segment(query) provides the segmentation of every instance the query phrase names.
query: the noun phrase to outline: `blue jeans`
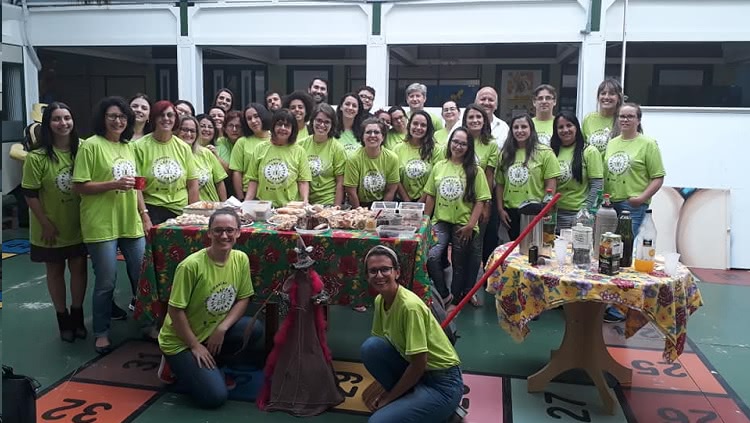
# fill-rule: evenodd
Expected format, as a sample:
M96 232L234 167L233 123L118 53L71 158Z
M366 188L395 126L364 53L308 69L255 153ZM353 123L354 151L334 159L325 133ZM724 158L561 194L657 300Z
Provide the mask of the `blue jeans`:
M126 263L126 267L131 289L134 295L140 275L145 247L145 238L120 238L115 240L85 244L92 259L92 264L95 276L95 283L92 303L93 307L93 328L95 337L108 336L109 331L113 296L117 274L117 251L118 245Z
M460 368L456 366L448 369L426 371L418 383L409 391L399 398L373 413L367 422L372 423L445 422L450 418L458 406L463 394L463 382ZM409 364L387 340L381 337L371 336L361 345L361 358L366 368L383 387L388 391L392 390L403 374Z
M196 405L203 408L216 408L224 404L229 396L224 376L218 367L223 359L227 359L237 353L241 347L244 333L252 318L248 316L244 316L233 325L226 333L220 354L216 357L217 368L212 369L200 368L190 349L185 350L175 355L164 355L177 380L173 389L176 392L188 394ZM256 320L253 326L248 345L242 356L247 357L248 353L253 352L253 344L263 337L264 327L260 320Z
M629 211L632 221L633 235L635 239L638 235L638 231L645 216L645 211L651 206L645 203L638 207L631 206L629 202L626 200L619 202L613 202L612 204L619 218L622 211L625 210Z
M471 240L462 245L455 233L461 226L441 221L436 223L434 227L438 242L429 250L427 265L428 273L440 295L445 298L449 295L443 272L443 258L447 252L448 244L452 245L451 261L452 265L452 279L451 292L454 298L453 303L458 304L466 293L473 287L473 283L481 265L482 243L481 233L474 233Z

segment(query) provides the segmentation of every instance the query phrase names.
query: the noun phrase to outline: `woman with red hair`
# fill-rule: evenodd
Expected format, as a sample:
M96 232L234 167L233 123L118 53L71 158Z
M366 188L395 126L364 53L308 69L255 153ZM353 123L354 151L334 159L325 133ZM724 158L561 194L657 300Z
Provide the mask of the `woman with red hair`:
M146 178L146 184L143 195L146 208L140 211L145 220L149 217L151 224L159 224L180 214L186 205L199 201L199 174L190 147L174 135L178 120L177 110L171 102L163 100L155 103L151 110L150 121L154 123L154 131L136 142L135 151L138 174Z

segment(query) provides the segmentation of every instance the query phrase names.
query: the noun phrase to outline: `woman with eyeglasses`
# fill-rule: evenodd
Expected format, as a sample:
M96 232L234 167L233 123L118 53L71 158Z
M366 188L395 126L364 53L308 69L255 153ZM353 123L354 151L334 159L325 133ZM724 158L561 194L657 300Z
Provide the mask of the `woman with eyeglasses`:
M425 110L420 110L411 114L408 125L409 131L407 139L392 150L399 159L400 180L397 193L401 201L408 202L423 202L424 188L433 165L444 158L442 148L436 146L431 116Z
M366 116L361 100L355 93L347 93L342 97L336 110L337 120L337 130L339 133L338 141L343 148L348 158L351 158L355 152L359 150L362 145L361 140L362 137L356 132L361 130L361 125Z
M607 78L598 86L597 93L597 111L591 113L585 116L582 125L582 129L586 143L595 147L604 155L609 140L619 135L619 126L616 125L618 112L624 100L623 89L619 81L613 78Z
M138 173L146 179L146 186L142 192L147 209L141 212L148 215L152 224L156 225L181 214L185 206L199 201L199 188L198 181L199 175L192 150L173 133L178 127L177 111L170 101L162 100L154 104L150 118L155 124L154 131L135 143L135 151Z
M557 94L555 88L547 84L542 84L535 89L533 103L535 114L533 120L537 133L538 138L540 143L546 145L550 145L550 140L552 136L553 132L554 107L556 106L556 98Z
M258 145L250 154L246 174L249 180L245 200L251 200L258 199L272 202L274 207L284 207L291 201L301 201L305 204L309 203L310 183L312 178L306 151L296 144L297 130L296 120L293 114L287 109L278 109L273 115L271 122L271 140Z
M618 123L620 135L609 141L604 158L604 192L609 193L614 207L618 215L624 210L629 210L632 219L633 233L637 235L645 213L653 196L661 188L666 174L658 144L654 139L643 135L643 130L641 125L642 113L640 106L634 103L625 103L619 108Z
M502 149L498 172L496 178L496 205L502 224L509 228L509 235L511 240L515 240L520 234L520 214L518 209L521 204L527 201L534 201L541 202L547 189L556 190L557 179L560 175L560 165L551 148L540 143L537 137L532 118L526 114L514 117L511 121L511 131Z
M118 264L117 255L118 247L124 257L132 292L135 298L135 288L140 276L140 270L145 248L144 234L151 226L141 191L134 190L137 160L133 146L130 141L136 119L132 108L120 97L109 97L102 100L93 112L92 127L95 134L80 145L73 170L73 191L81 196L80 217L82 235L92 262L95 278L93 297L93 327L97 354L108 354L112 349L109 337L110 319L125 320L128 314L114 304L113 295Z
M557 191L563 195L557 203L557 229L571 228L575 223L575 219L579 210L584 209L588 210L593 206L597 198L597 193L603 186L603 173L601 156L594 146L586 146L578 119L572 112L562 111L554 119L554 131L550 141L550 145L559 162L561 174L558 178L557 185Z
M399 172L399 158L391 151L382 147L387 127L383 122L374 118L368 118L362 124L364 147L358 150L348 159L344 174L344 186L349 202L353 208L362 207L369 207L375 201L393 201L400 181Z
M310 131L313 135L301 140L300 145L306 152L311 171L312 180L310 184L310 203L315 204L341 206L344 201L344 191L343 184L346 155L342 147L336 140L336 114L332 107L324 102L315 107L309 126Z
M175 135L177 136L190 146L194 156L196 169L199 175L198 179L199 193L200 200L213 202L226 201L227 197L224 181L227 177L227 174L216 156L208 149L199 145L197 141L198 121L194 116L186 115L179 118Z
M453 130L456 129L460 119L460 109L455 101L449 100L442 105L442 117L445 122L444 128L435 131L435 139L437 144L443 146L447 146L447 142Z
M368 421L372 423L413 422L446 422L455 412L463 395L464 389L459 357L449 339L424 301L411 291L399 283L400 265L396 253L387 246L375 246L367 253L364 260L365 270L369 285L377 294L374 306L374 314L371 335L361 346L361 359L368 371L385 390L374 402L375 410Z
M240 234L240 220L236 213L229 209L220 209L210 217L207 234L210 241L209 246L190 255L177 266L170 294L166 319L158 337L159 348L163 354L157 375L162 382L175 385L173 391L189 394L192 402L203 408L217 408L226 402L229 389L236 387L236 382L220 370L220 366L229 359L236 362L238 358L249 364L256 348L242 351L245 334L249 334L248 345L254 346L263 336L263 323L245 315L250 299L254 294L248 256L243 252L233 249Z
M388 132L384 143L384 147L392 150L403 142L406 138L408 134L407 125L407 116L405 110L399 106L393 106L388 111L390 115L390 121L391 127Z
M134 131L132 137L134 141L139 139L153 130L153 123L149 121L151 106L151 102L149 98L146 94L138 93L130 99L129 104L135 116L135 120Z
M298 130L298 140L306 139L309 135L307 125L313 110L314 102L313 98L308 94L302 91L295 91L284 97L281 108L286 108L294 115L297 120Z
M245 190L250 180L247 174L247 169L249 165L249 159L256 147L262 144L266 144L271 140L272 136L270 129L271 114L261 103L250 103L243 111L241 119L241 132L245 135L236 141L232 154L230 162L230 170L232 170L232 180L234 195L241 199L245 194Z
M491 193L480 167L476 164L473 139L467 128L459 127L454 130L443 160L434 165L425 186L425 213L432 216L433 227L439 241L429 251L427 263L428 272L449 311L458 304L473 286L473 276L478 273L482 258L482 241L478 223L485 203L491 199ZM453 276L450 294L444 279L444 257L450 244L452 247L451 259Z
M41 132L38 145L27 156L24 162L21 187L30 210L30 258L32 262L45 263L47 286L56 315L60 337L64 342L73 342L76 338L85 339L87 335L82 307L87 285L87 251L81 234L80 217L80 196L72 191L72 176L73 164L79 149L79 140L70 108L65 103L53 102L46 107L42 115ZM67 290L65 280L66 262L70 272L71 307L69 312L67 305Z

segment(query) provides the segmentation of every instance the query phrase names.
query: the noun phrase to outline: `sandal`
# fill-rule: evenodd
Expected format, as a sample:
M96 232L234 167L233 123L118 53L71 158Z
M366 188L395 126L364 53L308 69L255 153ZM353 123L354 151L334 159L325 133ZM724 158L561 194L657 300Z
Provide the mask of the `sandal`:
M367 306L363 305L357 305L359 306L354 306L353 309L354 310L358 312L363 313L367 311Z
M110 353L113 351L113 347L110 340L110 342L108 345L104 346L96 346L96 342L95 345L95 351L100 355L105 355Z
M454 298L452 294L449 294L448 296L441 299L443 306L443 307L447 309L448 306L452 303L453 299Z
M471 305L478 308L482 306L482 305L479 301L479 300L475 293L471 298L470 301Z

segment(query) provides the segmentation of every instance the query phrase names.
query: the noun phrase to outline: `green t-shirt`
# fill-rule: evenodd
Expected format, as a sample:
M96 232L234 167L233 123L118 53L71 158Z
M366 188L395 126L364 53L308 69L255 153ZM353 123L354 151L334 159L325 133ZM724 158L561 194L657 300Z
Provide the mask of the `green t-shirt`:
M254 135L249 137L240 137L237 141L233 150L229 163L228 161L230 170L240 172L243 176L242 182L243 190L245 190L250 179L248 175L250 163L249 161L253 152L257 146L265 143L269 143L270 139L270 134L268 138L261 138Z
M307 124L305 124L301 130L299 130L296 138L296 142L298 142L306 138L310 135L308 131Z
M393 152L387 149L381 149L381 153L374 159L368 156L365 148L361 148L354 153L348 160L346 166L344 176L344 187L357 187L357 194L360 202L370 202L383 200L386 187L389 184L397 184L399 181L399 159Z
M439 323L424 302L415 294L406 288L399 286L396 296L389 310L385 311L383 297L379 294L375 299L372 335L387 339L399 352L404 359L408 361L410 356L427 352L427 370L441 370L460 365L459 357Z
M553 125L554 119L543 121L536 118L532 118L538 137L538 140L543 144L549 146L551 137L553 134Z
M306 153L311 173L312 179L310 186L310 191L309 200L311 204L333 205L335 199L336 177L344 174L346 162L346 155L342 147L335 139L331 138L321 143L314 142L313 136L309 136L298 143L300 147L304 149Z
M414 201L418 200L421 196L433 165L437 162L444 159L444 150L438 146L434 146L431 156L427 161L421 159L420 152L420 147L411 144L407 142L403 142L393 150L399 161L399 165L400 181L406 191L408 196Z
M300 200L298 182L311 181L311 171L305 150L296 144L280 146L268 142L259 145L253 150L248 161L249 165L247 175L248 181L257 181L258 185L255 197L260 200L271 201L274 207L283 207L291 201Z
M36 190L45 215L52 222L59 232L54 245L47 244L42 239L42 228L34 213L29 210L30 220L30 241L33 245L48 248L64 247L83 243L80 221L80 197L72 191L72 178L73 160L70 151L64 151L54 148L54 153L57 158L57 162L52 161L42 149L33 150L26 157L23 168L22 188Z
M195 163L195 159L190 146L174 135L170 140L164 143L158 141L150 134L143 137L135 146L135 152L138 174L146 178L146 186L143 191L144 203L166 208L175 213L180 214L188 203L188 196L187 181L200 178Z
M585 117L582 126L582 130L585 140L588 145L592 145L598 149L602 155L605 153L610 136L614 123L614 117L605 117L596 112L592 112Z
M199 176L198 178L200 199L204 201L209 201L216 202L220 201L218 193L216 188L216 184L226 179L228 175L215 155L209 150L203 147L199 147L195 154L195 160L196 166Z
M437 131L444 128L444 125L441 117L434 114L430 112L427 112L431 118L432 123L433 125L434 131ZM411 118L411 110L408 110L406 114L407 114L407 118Z
M560 166L556 156L550 147L539 144L535 152L525 167L524 162L526 154L524 149L518 149L514 162L509 168L496 172L496 184L504 186L503 194L504 206L510 209L518 208L524 201L541 201L545 193L544 184L545 180L560 177Z
M88 243L108 241L120 238L138 238L144 236L141 218L138 212L137 190L110 190L98 194L81 196L80 217L83 240ZM73 182L109 182L125 176L136 176L136 162L134 148L130 143L112 142L95 134L80 145L73 171Z
M453 163L449 160L443 160L434 164L430 175L423 190L435 199L435 203L432 222L436 223L442 221L463 226L469 222L474 204L465 202L464 197L466 185L466 175L462 165ZM484 172L477 165L474 187L476 201L486 201L492 198ZM475 233L479 231L479 225L474 228Z
M662 177L666 175L658 145L654 139L639 134L637 137L631 140L624 140L619 136L609 141L604 159L605 169L604 192L609 193L613 202L621 201L641 195L652 179Z
M387 134L385 141L383 145L386 148L393 150L399 145L403 143L406 136L406 134L403 134L390 130Z
M492 168L497 168L499 156L499 148L493 137L486 145L476 138L474 142L476 160L476 164L484 171L488 166Z
M563 210L576 211L582 208L589 192L589 179L603 179L603 169L601 155L595 147L591 146L586 146L583 152L582 175L582 181L578 182L573 176L572 169L572 165L575 145L566 147L561 145L560 151L557 157L560 167L560 175L557 182L557 192L563 194L557 203L557 207Z
M202 249L185 258L176 268L168 305L185 310L190 327L199 342L205 342L225 318L233 305L239 300L251 297L254 293L250 272L249 259L245 253L237 250L232 250L228 259L222 266L209 258L206 249ZM165 355L175 355L189 348L175 331L171 317L167 314L158 338L160 349Z
M351 130L343 131L337 141L342 147L346 155L348 160L355 152L359 150L362 145L357 140L354 134Z
M231 159L231 157L235 144L230 141L225 137L221 136L216 141L216 150L218 155L224 162L229 163Z
M445 128L435 131L434 136L437 145L439 145L444 148L448 148L448 144L449 136L451 131L450 131ZM455 128L460 126L460 124L457 124L453 127Z

